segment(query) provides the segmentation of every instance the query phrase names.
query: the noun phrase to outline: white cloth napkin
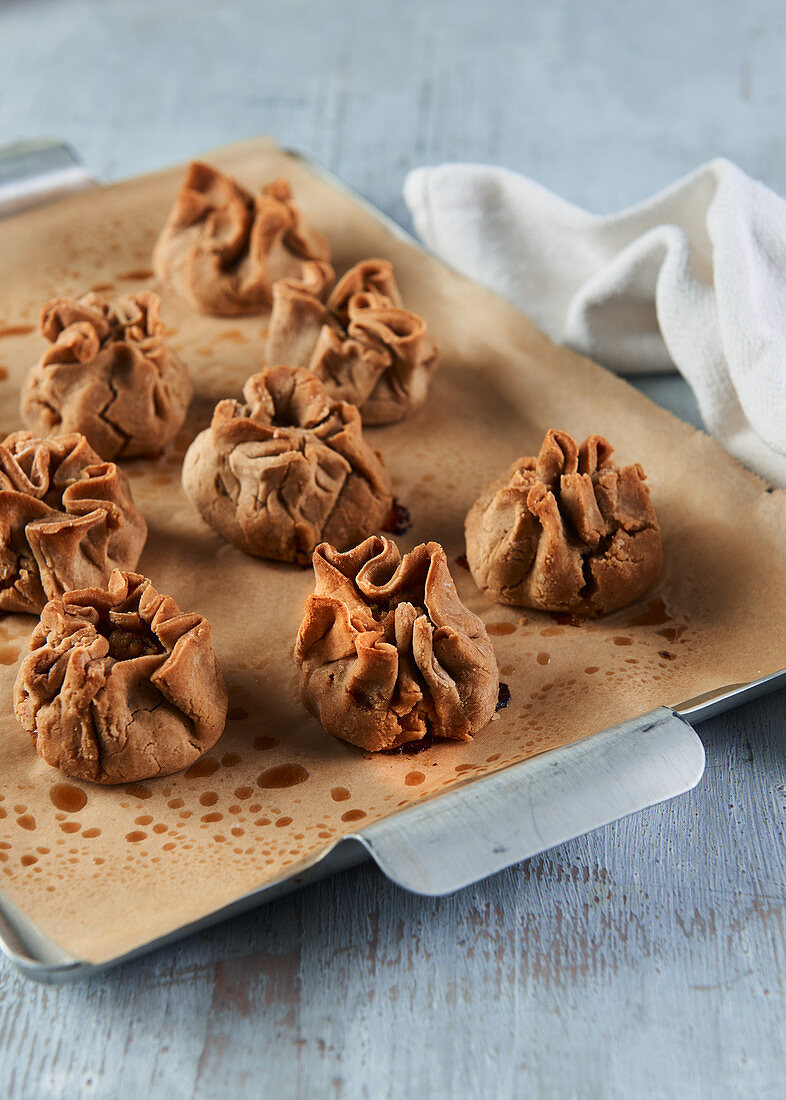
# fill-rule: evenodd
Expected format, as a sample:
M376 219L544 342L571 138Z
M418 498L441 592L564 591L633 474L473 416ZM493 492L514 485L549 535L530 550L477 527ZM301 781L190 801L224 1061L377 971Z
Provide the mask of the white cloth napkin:
M427 245L453 266L502 294L530 316L549 336L624 374L678 369L693 387L706 426L736 458L778 486L786 486L786 201L726 160L717 158L642 204L612 216L595 216L512 171L467 163L412 170L403 191L417 230Z

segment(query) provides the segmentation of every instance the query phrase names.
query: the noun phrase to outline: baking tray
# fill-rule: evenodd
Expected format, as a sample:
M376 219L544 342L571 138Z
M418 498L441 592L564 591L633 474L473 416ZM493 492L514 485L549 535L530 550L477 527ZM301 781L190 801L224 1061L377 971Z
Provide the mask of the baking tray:
M23 974L44 982L64 981L91 974L208 926L369 857L396 884L424 895L446 894L584 832L690 789L700 778L705 763L702 746L687 719L694 723L786 682L786 670L777 669L743 682L712 687L692 700L653 709L592 734L575 741L483 775L420 802L415 802L335 839L298 866L212 910L99 962L75 956L38 927L5 892L0 897L0 948ZM0 151L0 217L96 183L92 174L79 166L70 150L57 143L41 142ZM310 171L350 198L390 234L426 256L426 252L401 229L315 163L308 161Z

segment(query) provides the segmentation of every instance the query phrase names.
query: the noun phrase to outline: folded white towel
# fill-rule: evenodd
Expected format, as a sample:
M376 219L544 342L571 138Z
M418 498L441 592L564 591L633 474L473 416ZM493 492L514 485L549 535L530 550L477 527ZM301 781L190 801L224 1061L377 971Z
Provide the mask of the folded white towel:
M692 385L706 426L739 460L778 486L786 486L786 201L726 160L716 159L641 205L613 216L594 216L510 170L465 164L416 169L407 177L404 193L418 231L428 246L458 269L502 294L535 320L549 336L624 374L677 368Z

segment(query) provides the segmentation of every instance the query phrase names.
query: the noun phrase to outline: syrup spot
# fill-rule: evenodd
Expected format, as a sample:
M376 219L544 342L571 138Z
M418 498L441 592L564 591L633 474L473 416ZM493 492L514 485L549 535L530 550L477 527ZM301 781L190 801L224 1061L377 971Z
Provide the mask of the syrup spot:
M34 331L34 325L9 325L0 328L0 338L28 335Z
M261 735L255 737L253 744L254 748L259 751L266 751L275 747L279 744L279 740L274 737Z
M187 769L183 775L187 778L204 778L212 775L221 768L217 759L210 757L203 757Z
M86 838L91 839L95 838L101 835L101 829L97 828L91 828L83 831L82 836Z
M6 367L0 365L0 381L5 381L8 377L8 371Z
M9 666L15 663L20 654L20 650L13 646L7 645L0 648L0 664L3 665Z
M58 783L49 790L50 799L57 809L70 813L79 812L87 803L88 799L86 793L79 788L70 784Z
M240 763L241 757L236 754L227 754L222 757L221 764L223 768L231 768Z
M24 814L17 819L17 825L23 829L28 831L32 831L36 829L36 821L32 814Z
M154 274L153 270L147 269L134 269L116 274L116 278L121 280L138 281L146 280L152 278Z
M489 635L496 636L500 636L509 635L515 633L516 628L514 624L503 622L496 622L488 624L486 628Z
M589 666L584 669L586 674L593 674L600 670L598 666Z
M227 719L230 721L240 721L249 717L248 711L243 706L234 706L229 708L227 715Z
M147 834L143 831L133 831L128 833L125 838L127 842L134 843L138 843L147 838Z
M670 652L665 650L658 651L659 656L666 660L672 661L676 659L676 654Z
M546 652L538 652L536 659L538 664L545 666L549 664L551 659L549 654Z
M79 831L81 827L79 823L71 821L67 821L60 824L60 828L63 832L68 833L74 833Z
M664 601L660 596L648 603L647 608L643 611L629 620L626 625L631 626L639 626L660 625L670 621L672 617L668 610Z
M241 800L245 800L251 797L253 793L253 788L249 787L241 787L236 789L234 793L237 798Z
M203 815L200 820L203 822L217 822L223 819L223 815L218 812L214 812Z
M350 796L350 792L346 788L340 787L336 787L331 790L331 796L334 801L339 802L348 800Z
M416 771L412 771L405 776L405 785L410 786L414 786L419 785L425 781L425 774Z
M143 815L135 818L135 824L142 826L146 826L152 823L153 817L149 815Z
M268 769L259 775L256 782L261 789L268 789L287 788L305 782L310 775L306 769L296 764L286 764Z
M625 636L617 636L613 638L613 643L618 646L629 646L633 644L633 639L629 637Z
M146 786L137 784L126 786L126 791L132 796L142 800L149 799L152 795L152 791Z
M654 632L658 635L663 637L668 641L673 643L677 641L685 631L685 626L676 626L678 627L665 628Z
M366 810L353 809L342 814L341 820L347 822L357 821L367 816Z
M210 791L202 794L199 798L200 805L207 806L215 805L218 801L218 793Z
M178 809L184 807L184 800L181 798L174 798L167 803L168 807L174 809Z
M291 824L293 819L290 817L285 816L278 819L275 823L276 827L282 828L287 826Z
M34 855L30 854L26 854L21 857L20 862L24 867L30 866L38 862L38 857Z

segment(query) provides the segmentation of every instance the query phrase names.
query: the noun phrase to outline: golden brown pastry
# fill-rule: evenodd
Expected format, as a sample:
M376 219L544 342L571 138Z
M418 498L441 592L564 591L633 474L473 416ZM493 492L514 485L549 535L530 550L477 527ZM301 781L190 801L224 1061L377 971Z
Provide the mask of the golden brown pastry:
M167 220L154 248L153 261L156 274L201 312L220 315L236 315L268 311L272 303L272 285L277 279L300 276L305 260L330 260L330 249L324 237L306 223L292 200L289 183L281 178L265 186L254 198L234 179L207 164L192 162Z
M21 664L13 691L16 716L33 739L38 754L49 764L78 779L113 785L166 775L189 766L215 744L225 727L228 694L212 648L210 624L199 614L182 613L173 598L158 593L150 581L141 574L113 571L106 588L86 588L47 603L30 641L31 652Z
M324 542L314 551L315 591L307 600L295 650L304 704L330 734L373 752L431 736L466 741L489 722L495 711L499 685L497 661L483 622L464 606L456 592L443 548L434 542L419 545L402 559L394 541L373 536L345 554Z
M382 259L368 259L357 264L343 276L325 302L327 290L324 271L302 278L279 281L273 288L273 306L266 347L266 358L269 363L282 362L310 369L322 382L332 398L347 401L359 407L365 426L400 421L421 406L425 400L432 375L438 363L438 350L421 317L403 307L390 262Z
M579 447L565 431L549 430L537 457L520 458L505 474L487 487L468 513L465 524L467 560L475 582L489 598L500 603L589 615L611 612L634 600L655 582L663 562L660 530L640 464L618 467L612 460L613 447L602 436L592 435Z
M45 304L41 316L41 331L50 343L38 364L31 369L22 391L21 412L25 424L39 435L57 436L79 431L105 460L157 454L166 446L183 424L194 391L187 367L166 344L159 315L160 299L155 293L146 292L122 298L114 305L93 292L78 299L59 298Z
M104 584L114 568L135 568L147 536L146 521L133 503L127 479L114 463L103 462L81 434L68 434L55 439L37 439L29 432L17 432L0 441L0 611L38 613L48 600L60 597L66 590Z
M321 383L307 371L279 365L249 377L243 389L244 403L225 399L216 406L210 427L198 435L186 453L183 466L183 486L206 522L231 543L247 553L264 558L307 563L316 545L325 538L344 548L379 528L390 513L393 500L390 480L381 457L364 439L358 410L352 405L330 400Z

